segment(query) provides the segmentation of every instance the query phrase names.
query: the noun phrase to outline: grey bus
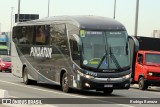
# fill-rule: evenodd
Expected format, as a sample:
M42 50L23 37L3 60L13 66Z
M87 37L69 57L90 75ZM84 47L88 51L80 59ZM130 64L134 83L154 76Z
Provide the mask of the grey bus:
M69 92L73 88L83 90L92 90L101 91L107 94L112 93L114 89L130 89L130 78L131 74L130 59L130 51L127 31L126 30L123 24L113 19L108 18L99 16L55 16L41 19L18 23L17 25L13 27L12 42L12 52L11 50L12 58L12 71L13 75L23 78L23 82L26 84L31 84L39 82L50 83L56 84L60 85L63 92Z

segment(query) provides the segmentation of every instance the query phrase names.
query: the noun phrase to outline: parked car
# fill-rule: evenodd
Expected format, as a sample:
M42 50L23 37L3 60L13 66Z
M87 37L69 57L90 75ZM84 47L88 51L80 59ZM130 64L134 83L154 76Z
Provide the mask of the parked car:
M11 57L9 56L0 56L0 72L4 71L8 71L11 72Z

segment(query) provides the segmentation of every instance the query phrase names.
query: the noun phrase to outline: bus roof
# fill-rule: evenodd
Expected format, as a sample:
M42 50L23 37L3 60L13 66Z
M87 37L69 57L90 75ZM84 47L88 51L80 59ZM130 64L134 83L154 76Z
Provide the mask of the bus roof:
M125 30L125 27L119 22L113 19L105 17L97 16L88 15L90 16L59 16L49 17L41 19L34 20L23 22L18 23L17 26L22 26L39 25L43 25L55 23L69 23L74 25L82 29L88 29L105 30Z
M0 45L0 49L8 49L8 46L6 46Z

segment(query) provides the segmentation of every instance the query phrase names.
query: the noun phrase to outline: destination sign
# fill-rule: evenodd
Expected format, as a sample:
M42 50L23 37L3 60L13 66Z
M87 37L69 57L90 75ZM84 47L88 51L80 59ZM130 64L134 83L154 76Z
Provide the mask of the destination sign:
M102 35L103 33L104 32L96 31L87 31L87 33L86 31L87 35Z

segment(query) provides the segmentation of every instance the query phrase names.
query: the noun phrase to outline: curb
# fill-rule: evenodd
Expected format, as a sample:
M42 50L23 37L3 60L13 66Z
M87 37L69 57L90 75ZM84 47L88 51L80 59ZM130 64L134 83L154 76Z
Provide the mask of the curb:
M0 89L0 98L9 98L9 95L7 90Z

